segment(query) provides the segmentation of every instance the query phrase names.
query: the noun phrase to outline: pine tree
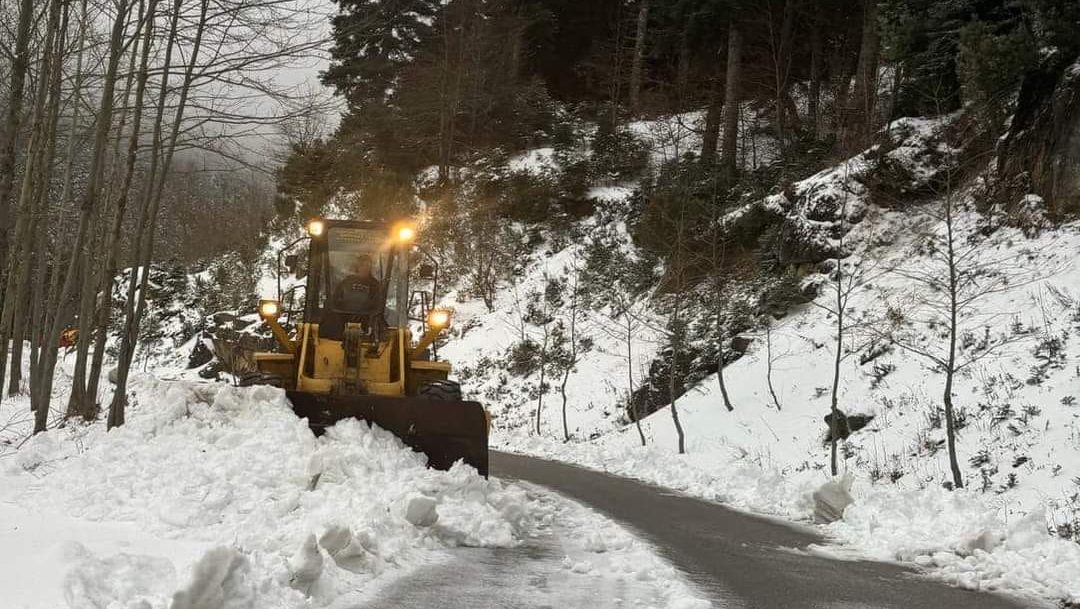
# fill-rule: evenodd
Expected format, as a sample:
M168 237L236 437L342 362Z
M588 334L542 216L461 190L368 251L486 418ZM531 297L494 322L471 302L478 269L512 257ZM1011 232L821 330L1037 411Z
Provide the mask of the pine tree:
M423 44L432 34L431 24L439 3L431 0L338 0L339 14L332 19L334 45L331 49L332 64L322 75L322 81L345 97L353 109L372 108L385 103L403 68L415 59Z

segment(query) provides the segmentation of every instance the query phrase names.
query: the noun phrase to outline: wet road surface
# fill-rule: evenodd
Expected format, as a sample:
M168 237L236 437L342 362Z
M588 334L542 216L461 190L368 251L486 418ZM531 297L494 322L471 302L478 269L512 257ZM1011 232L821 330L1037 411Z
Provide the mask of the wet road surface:
M501 453L491 453L491 474L501 478L521 480L541 485L589 506L632 530L651 543L713 600L715 607L749 609L1012 609L1040 607L1040 603L959 589L923 578L903 566L879 562L835 560L802 552L808 545L825 543L823 539L808 527L799 528L727 508L721 505L675 494L643 483L554 462Z
M809 545L827 543L815 530L759 517L634 481L559 463L494 452L491 456L491 475L544 487L589 507L624 526L649 543L682 573L718 609L1026 609L1052 606L1038 602L954 588L919 576L916 571L895 564L831 559L806 552ZM508 549L461 548L450 551L445 562L422 567L378 593L364 609L595 609L656 606L652 588L621 580L575 577L566 567L559 538L564 532L556 528L520 547Z

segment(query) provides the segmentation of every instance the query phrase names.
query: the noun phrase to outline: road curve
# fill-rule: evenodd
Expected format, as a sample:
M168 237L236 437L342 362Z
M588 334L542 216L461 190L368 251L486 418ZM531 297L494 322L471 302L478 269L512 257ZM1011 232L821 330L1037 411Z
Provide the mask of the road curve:
M589 506L637 532L711 597L716 607L751 609L1016 609L1044 606L1035 602L959 589L919 577L916 571L889 563L835 560L799 552L810 544L824 544L824 539L809 528L797 528L634 481L555 462L492 451L490 459L491 475L541 485Z

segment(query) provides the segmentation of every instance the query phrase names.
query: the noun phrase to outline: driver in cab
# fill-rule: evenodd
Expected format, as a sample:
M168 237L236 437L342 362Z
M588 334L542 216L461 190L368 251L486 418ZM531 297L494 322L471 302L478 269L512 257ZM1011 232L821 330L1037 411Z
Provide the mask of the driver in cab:
M380 283L372 274L372 260L370 256L361 254L353 262L350 267L349 272L338 284L334 293L334 308L343 313L370 313L378 305L380 289Z

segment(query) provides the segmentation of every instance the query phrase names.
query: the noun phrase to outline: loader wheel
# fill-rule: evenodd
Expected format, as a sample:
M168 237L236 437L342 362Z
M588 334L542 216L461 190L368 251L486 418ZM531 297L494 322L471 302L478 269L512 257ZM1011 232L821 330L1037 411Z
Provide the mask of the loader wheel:
M239 387L247 387L265 385L281 388L284 386L283 379L277 375L264 373L259 371L253 371L241 375L238 380Z
M419 397L435 400L448 401L462 401L462 392L460 384L456 382L447 380L440 380L428 383L420 387L418 393Z

